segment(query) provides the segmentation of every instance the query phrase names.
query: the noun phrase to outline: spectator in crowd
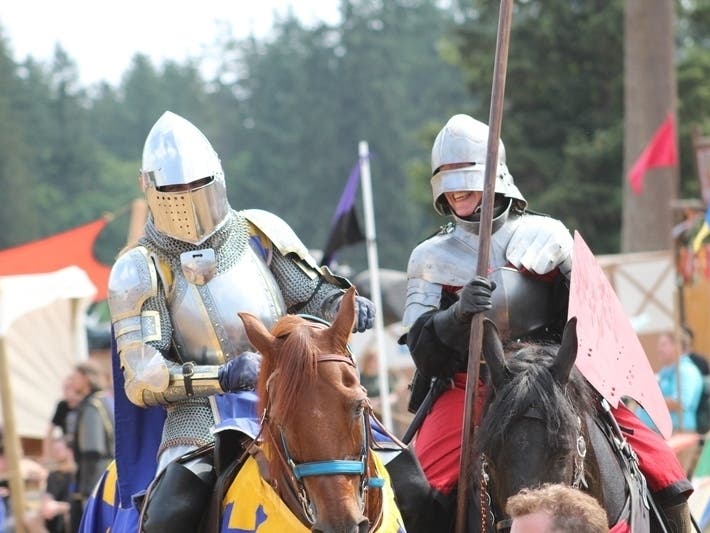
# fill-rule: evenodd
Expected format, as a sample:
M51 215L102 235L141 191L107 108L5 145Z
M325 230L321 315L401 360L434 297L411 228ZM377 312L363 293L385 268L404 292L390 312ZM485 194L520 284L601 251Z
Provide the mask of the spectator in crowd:
M0 532L5 532L7 521L7 506L6 502L9 495L8 483L4 476L0 476ZM4 462L4 445L2 429L0 427L0 461Z
M76 414L74 410L81 400L73 386L71 374L64 379L62 386L63 397L57 402L54 412L48 425L46 434L43 443L43 463L47 463L51 462L51 450L52 444L57 435L57 433L69 443L71 439L70 437L73 431L73 424L72 419Z
M525 489L508 499L505 512L512 518L511 533L606 533L608 529L608 519L605 511L593 497L579 490L563 484L548 484L534 489Z
M671 333L664 333L659 336L657 344L657 351L661 368L656 374L659 386L671 415L672 423L674 432L695 432L697 428L696 414L703 388L703 379L701 373L688 356L681 354L674 337ZM656 428L648 415L643 409L639 408L637 412L640 418L650 427Z
M4 441L2 427L0 427L0 533L10 533L18 529L16 515L13 514L12 494L10 480L12 469L10 462L5 456ZM26 498L29 493L28 488L44 486L47 476L47 471L42 465L35 461L26 457L19 457L19 464L20 476L24 485ZM23 527L30 533L35 533L27 529L32 519L32 513L28 511L22 517Z
M694 352L694 335L692 330L688 326L683 326L682 347L683 352L695 365L701 373L703 380L703 387L696 415L696 430L699 434L703 435L710 431L710 366L705 355Z
M683 326L682 345L683 353L687 355L698 368L703 376L706 376L710 374L710 365L705 355L698 353L694 351L694 331L687 326Z
M98 370L89 363L77 365L70 376L73 388L82 399L76 409L76 426L73 432L72 444L74 459L77 466L75 482L75 492L72 497L72 508L71 513L72 531L77 531L84 505L95 485L114 456L114 429L113 398L102 387Z
M378 358L376 350L370 347L362 356L359 361L360 379L361 384L367 391L368 399L369 397L374 409L379 410L381 398L380 395L380 376ZM390 378L390 388L390 402L396 401L396 395L392 392L391 377Z
M70 508L71 496L74 490L74 485L76 466L71 449L64 438L55 435L50 444L50 456L49 471L44 491L42 495L40 508L45 527L48 533L71 533L70 518Z

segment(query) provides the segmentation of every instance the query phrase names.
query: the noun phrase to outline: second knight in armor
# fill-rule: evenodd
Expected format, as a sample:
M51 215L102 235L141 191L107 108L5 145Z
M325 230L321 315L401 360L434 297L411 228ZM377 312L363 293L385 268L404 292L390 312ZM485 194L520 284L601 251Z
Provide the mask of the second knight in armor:
M484 188L488 133L488 126L466 114L452 116L436 137L431 156L433 202L438 213L452 216L452 222L414 249L409 260L407 293L403 323L408 330L407 343L417 368L419 379L414 382L411 407L416 408L421 394L426 394L431 379L444 386L436 389L443 390L421 425L414 441L414 449L430 484L438 493L437 501L442 505L441 520L454 516L455 494L458 479L471 319L474 313L485 312L497 325L503 341L519 340L558 342L567 319L573 243L572 235L559 220L530 212L507 167L504 145L499 144L488 278L474 276L478 260L480 208ZM636 453L650 489L667 514L683 525L689 523L686 500L692 488L671 449L658 435L651 432L621 403L612 413L621 427L631 429L624 435ZM481 371L478 387L486 389L485 371ZM477 400L482 404L488 395L481 389ZM478 405L475 412L483 413L484 405ZM657 464L664 465L662 470L652 468ZM672 531L686 531L682 526Z
M194 501L198 494L208 494L215 477L210 459L202 457L178 465L175 460L196 449L215 441L210 429L231 409L231 392L253 388L261 359L253 352L237 313L245 310L269 325L285 313L307 313L331 320L349 283L318 266L290 227L276 215L260 210L234 211L228 203L222 164L207 138L192 123L168 111L154 125L146 138L142 160L141 181L150 213L143 236L135 247L125 250L113 266L109 283L109 307L127 398L137 406L164 406L167 412L158 457L158 471L171 478L170 482L154 483L143 511L142 531L196 531L206 502ZM374 307L368 299L357 297L357 330L363 331L373 325ZM175 492L181 490L190 495L181 508Z
M407 292L403 324L408 329L407 343L417 368L410 409L418 407L433 378L438 379L437 387L445 388L421 426L414 442L414 450L432 487L440 494L439 502L452 506L442 512L442 521L454 516L455 492L458 475L470 326L472 313L484 311L495 321L504 339L549 337L561 333L565 323L573 237L559 220L525 211L527 204L508 171L504 146L500 141L496 178L494 213L489 264L491 270L490 279L474 277L478 259L480 207L484 187L488 126L465 114L452 116L436 137L431 154L433 204L439 214L452 216L452 221L413 250L409 259Z

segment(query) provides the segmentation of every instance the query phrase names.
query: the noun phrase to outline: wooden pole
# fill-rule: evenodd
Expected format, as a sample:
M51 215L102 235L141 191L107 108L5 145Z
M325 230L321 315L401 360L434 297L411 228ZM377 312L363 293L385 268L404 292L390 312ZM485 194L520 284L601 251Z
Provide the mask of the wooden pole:
M501 0L492 86L484 186L479 234L479 250L476 274L484 277L488 275L493 212L497 171L498 152L502 123L503 107L513 0ZM479 376L483 328L483 313L478 313L473 316L470 337L466 387L457 501L456 532L461 533L467 531L466 524L470 490L473 481L474 467L473 447L477 414L475 410Z
M4 425L3 431L4 453L8 464L10 497L15 525L14 529L15 533L25 533L24 520L25 499L24 494L24 482L21 470L21 443L16 428L13 399L9 369L5 335L0 332L0 400L2 404L2 410Z
M135 199L132 204L127 237L127 245L134 243L144 234L144 227L148 217L148 209L147 204L144 199Z

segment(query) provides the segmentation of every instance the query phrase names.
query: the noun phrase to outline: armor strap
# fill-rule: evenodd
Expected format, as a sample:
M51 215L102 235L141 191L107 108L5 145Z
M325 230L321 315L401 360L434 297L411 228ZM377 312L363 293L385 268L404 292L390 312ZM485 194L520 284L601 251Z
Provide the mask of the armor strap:
M194 397L194 391L192 383L192 378L194 374L194 369L195 365L191 362L187 362L182 365L183 379L185 390L188 397Z
M186 363L182 365L174 365L170 367L169 386L162 392L143 390L143 398L145 405L166 405L189 398L197 398L213 396L224 392L219 383L218 377L219 365L195 365L191 363Z

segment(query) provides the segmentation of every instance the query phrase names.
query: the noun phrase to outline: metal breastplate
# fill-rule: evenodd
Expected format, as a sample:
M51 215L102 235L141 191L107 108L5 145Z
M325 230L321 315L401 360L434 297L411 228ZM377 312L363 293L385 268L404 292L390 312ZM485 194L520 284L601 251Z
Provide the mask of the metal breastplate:
M479 237L477 233L477 223L458 221L456 225L448 231L435 236L419 245L412 254L408 269L408 277L413 278L420 278L426 281L442 285L455 286L462 286L472 279L476 274L479 243ZM506 222L491 236L489 260L490 269L494 269L506 265L507 261L505 255L508 244L520 221L520 216L511 214Z
M508 219L491 237L491 246L489 258L489 278L497 284L493 294L493 308L485 315L495 321L503 339L516 339L549 324L554 314L553 287L549 282L507 266L506 250L512 236L521 220L519 214L511 214ZM464 221L458 221L456 226L448 232L438 235L419 245L410 258L407 302L402 323L409 328L423 312L440 307L443 286L462 287L474 277L477 269L479 239L474 226L468 227Z
M495 322L502 339L518 339L550 324L554 317L553 285L537 276L521 272L513 268L504 267L493 270L489 278L496 283L496 288L492 294L492 309L486 312L486 316Z
M272 274L264 262L258 258L251 248L247 247L239 259L229 270L215 275L210 266L209 256L206 261L191 261L191 256L198 258L200 251L186 253L181 257L183 270L175 272L174 284L168 303L174 329L173 339L177 353L183 362L192 361L198 364L220 364L247 350L254 350L248 340L238 312L248 312L262 320L267 327L271 326L277 318L285 314L286 308L279 288Z

